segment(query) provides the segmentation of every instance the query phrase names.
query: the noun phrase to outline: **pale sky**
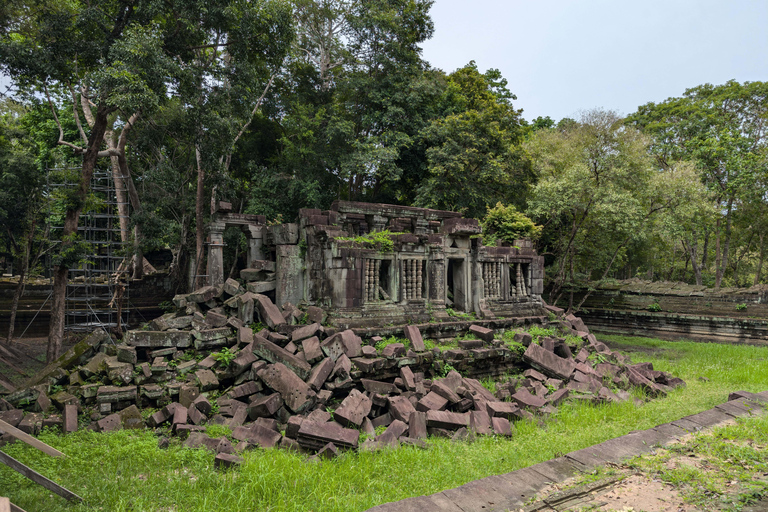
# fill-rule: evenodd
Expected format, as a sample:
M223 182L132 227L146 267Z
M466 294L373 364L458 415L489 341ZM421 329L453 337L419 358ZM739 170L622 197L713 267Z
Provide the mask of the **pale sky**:
M548 115L557 121L564 117L576 117L579 111L599 107L627 114L634 112L640 105L682 95L686 89L706 83L720 84L732 79L739 81L768 81L768 0L436 0L430 12L435 26L434 37L423 45L423 57L435 67L450 72L475 59L479 69L498 68L509 82L508 88L519 98L512 104L524 110L523 117L529 120Z

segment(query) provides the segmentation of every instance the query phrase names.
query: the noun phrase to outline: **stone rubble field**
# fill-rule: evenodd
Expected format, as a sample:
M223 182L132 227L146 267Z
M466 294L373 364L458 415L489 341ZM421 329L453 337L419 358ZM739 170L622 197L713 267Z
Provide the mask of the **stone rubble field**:
M332 457L342 450L373 450L405 444L424 447L427 436L451 437L455 440L470 440L477 435L513 436L514 421L551 415L564 400L614 401L631 399L630 388L637 385L653 398L684 384L682 380L654 369L650 363L635 364L597 340L580 319L548 305L550 316L524 320L557 328L560 336L536 336L517 328L512 344L499 339L493 329L471 324L454 349L428 348L417 325L404 326L404 344L374 336L364 340L353 331L325 326L325 311L315 306L300 308L287 303L280 308L249 284L268 281L270 269L245 269L241 274L247 289L231 278L218 288L209 286L173 299L177 310L152 321L144 328L127 332L119 343L103 331L95 331L34 377L26 388L0 398L0 420L34 436L42 427L59 427L65 434L84 427L103 432L124 428L157 428L160 446L167 445L170 434L179 437L186 446L206 448L216 453L216 466L226 467L240 463L242 450L276 447ZM212 437L206 432L212 424L231 428L231 436ZM478 378L494 380L495 394L485 387ZM0 446L14 438L0 430ZM254 333L253 325L264 326Z

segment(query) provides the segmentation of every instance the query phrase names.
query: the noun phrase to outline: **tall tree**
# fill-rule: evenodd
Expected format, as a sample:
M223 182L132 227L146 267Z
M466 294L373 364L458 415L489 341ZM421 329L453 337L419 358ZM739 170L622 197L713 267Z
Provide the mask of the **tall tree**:
M714 226L715 248L715 286L720 287L731 257L734 213L739 204L750 197L765 202L765 198L751 193L757 183L764 182L768 167L766 152L768 145L768 82L746 82L742 84L732 81L716 86L706 84L686 90L682 97L669 99L659 104L649 103L641 107L627 120L653 137L652 151L661 167L669 166L678 160L691 160L699 168L702 182L714 193L722 214L717 217ZM689 247L692 252L697 244L691 243Z
M73 97L73 114L78 124L80 141L66 140L63 128L57 141L81 157L81 171L76 189L72 192L64 221L62 249L55 264L50 334L47 355L49 361L59 355L63 336L64 300L69 267L79 259L75 242L78 222L98 159L115 154L103 148L106 134L112 125L111 117L118 116L118 125L128 126L136 113L149 114L161 104L171 92L180 91L194 85L220 89L226 77L215 74L185 74L182 64L195 60L213 59L238 61L259 58L257 50L278 40L285 34L281 30L269 31L274 25L262 18L264 5L279 2L249 2L242 0L223 0L202 2L145 0L108 0L100 3L9 0L0 11L0 67L20 84L37 87L41 92L69 91ZM86 125L79 121L89 108L92 118ZM77 105L77 90L88 100Z
M545 225L544 251L555 255L555 263L550 274L552 299L557 300L566 289L577 282L580 277L587 282L605 279L617 261L622 258L629 243L644 239L649 221L660 213L672 209L689 200L696 192L695 182L691 187L689 167L667 172L657 172L651 164L647 151L648 139L636 130L626 126L618 115L610 111L594 110L583 113L579 121L565 124L559 128L538 130L525 145L532 156L539 179L532 191L528 214ZM569 309L581 307L573 304L573 293L569 294Z

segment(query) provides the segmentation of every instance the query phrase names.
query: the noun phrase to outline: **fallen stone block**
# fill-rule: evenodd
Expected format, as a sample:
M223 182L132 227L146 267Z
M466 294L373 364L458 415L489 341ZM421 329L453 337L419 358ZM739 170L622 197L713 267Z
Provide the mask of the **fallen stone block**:
M297 434L297 440L302 447L314 450L321 450L326 444L331 443L340 448L353 449L357 449L359 438L359 431L345 428L334 422L319 423L308 421L303 421Z
M277 329L278 326L285 324L285 321L280 311L267 296L260 294L253 294L254 302L254 306L259 315L261 321L271 329Z
M567 359L562 358L536 344L531 344L526 350L523 356L523 360L548 376L568 380L575 371L575 366L573 362Z
M431 410L426 412L427 418L427 427L440 428L450 430L457 430L462 427L467 427L469 424L469 414L465 413L456 413L445 411L439 411Z
M406 423L409 421L411 413L416 412L416 410L411 402L403 396L388 397L389 408L390 414L396 419Z
M252 444L256 445L262 448L273 448L280 442L282 435L278 432L258 424L254 424L248 429L249 433L245 440Z
M493 429L495 434L508 437L512 437L511 423L508 419L501 417L493 417L492 420Z
M224 453L219 453L215 456L214 463L214 467L217 469L227 469L235 467L241 465L244 459L241 457L232 454Z
M321 348L325 355L329 357L335 361L340 357L345 354L345 348L342 342L341 337L333 335L329 337L320 344Z
M184 331L146 331L134 330L125 333L125 341L129 346L145 348L168 347L187 348L191 346L192 342L192 336L190 332Z
M64 434L71 433L77 431L78 427L78 420L77 405L65 405L63 415L63 425L62 430Z
M316 400L316 394L299 376L284 365L280 363L276 363L268 366L258 372L259 378L269 387L279 393L282 397L287 407L293 412L297 414L301 414L313 406Z
M471 411L470 414L469 428L478 435L490 435L494 433L493 430L491 418L487 411Z
M338 457L339 453L337 448L333 442L329 442L319 450L317 454L316 454L318 458L329 460Z
M201 391L204 392L216 389L219 387L219 381L215 374L210 370L202 369L195 372L195 380Z
M334 412L334 418L344 426L360 428L363 420L371 412L372 402L369 398L355 389L354 388Z
M425 412L416 411L411 413L408 424L408 434L411 439L425 439L427 436L427 416Z
M333 360L329 357L328 357L314 367L312 369L309 376L306 381L309 386L315 391L319 391L325 382L330 376L335 366Z
M136 402L138 386L99 386L97 391L96 398L97 403Z
M360 379L360 382L365 390L371 393L379 394L384 395L395 394L399 394L400 390L394 384L386 382L368 379Z
M422 335L419 329L415 326L409 326L404 327L404 334L405 338L409 340L414 351L419 352L425 352L425 347Z
M494 338L494 333L492 329L487 328L472 324L469 328L469 332L473 334L482 340L488 343L492 342Z
M437 381L432 384L431 388L431 392L436 393L446 399L453 404L457 403L461 401L461 397L449 388L447 385L440 381Z
M491 418L503 417L509 420L516 420L522 417L519 406L513 403L496 401L494 402L488 402L485 404L487 413Z
M298 343L311 337L316 336L317 332L321 329L321 325L318 323L313 323L308 325L300 327L291 333L291 339L294 343Z
M284 365L303 380L309 376L312 367L308 363L275 344L255 333L252 345L254 354L263 359L272 363Z
M511 396L512 401L518 404L519 407L534 409L542 407L546 404L546 400L532 394L525 388L522 388Z
M394 359L392 358L404 356L406 352L404 344L400 343L391 343L385 347L382 351L382 357L389 359Z
M400 376L403 382L405 389L409 391L414 391L416 386L415 379L414 375L411 369L407 366L400 367Z
M115 431L120 429L122 425L119 414L113 413L98 421L97 422L97 428L99 432L106 432ZM23 430L20 425L20 430Z
M475 340L459 340L458 343L459 348L463 350L467 350L481 348L483 347L485 342L480 339Z
M136 405L132 405L119 411L118 413L123 429L141 429L145 428L145 423L140 411L139 410Z
M283 405L283 400L280 393L274 393L267 396L259 398L251 403L247 408L247 412L250 419L254 420L261 417L272 417Z
M571 390L565 389L559 389L547 397L547 402L554 406L558 405L569 396Z
M305 359L309 364L313 364L320 360L324 357L323 352L320 346L320 340L315 336L307 338L302 341L302 346L304 353Z

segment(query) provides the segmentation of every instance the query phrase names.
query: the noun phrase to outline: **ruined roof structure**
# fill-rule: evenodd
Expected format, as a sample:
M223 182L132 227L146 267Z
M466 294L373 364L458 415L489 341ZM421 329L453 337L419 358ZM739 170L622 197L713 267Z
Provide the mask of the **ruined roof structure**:
M230 225L242 226L249 241L248 268L240 272L251 292L269 295L276 304L306 304L323 308L333 324L348 327L367 327L446 318L449 312L474 313L481 318L531 316L543 315L543 258L537 255L530 240L516 240L513 247L487 247L476 237L481 231L478 220L464 218L455 212L382 204L336 201L328 211L300 209L299 222L267 226L264 217L231 213L227 203L218 203L209 231L208 280L211 285L223 284L223 231Z

